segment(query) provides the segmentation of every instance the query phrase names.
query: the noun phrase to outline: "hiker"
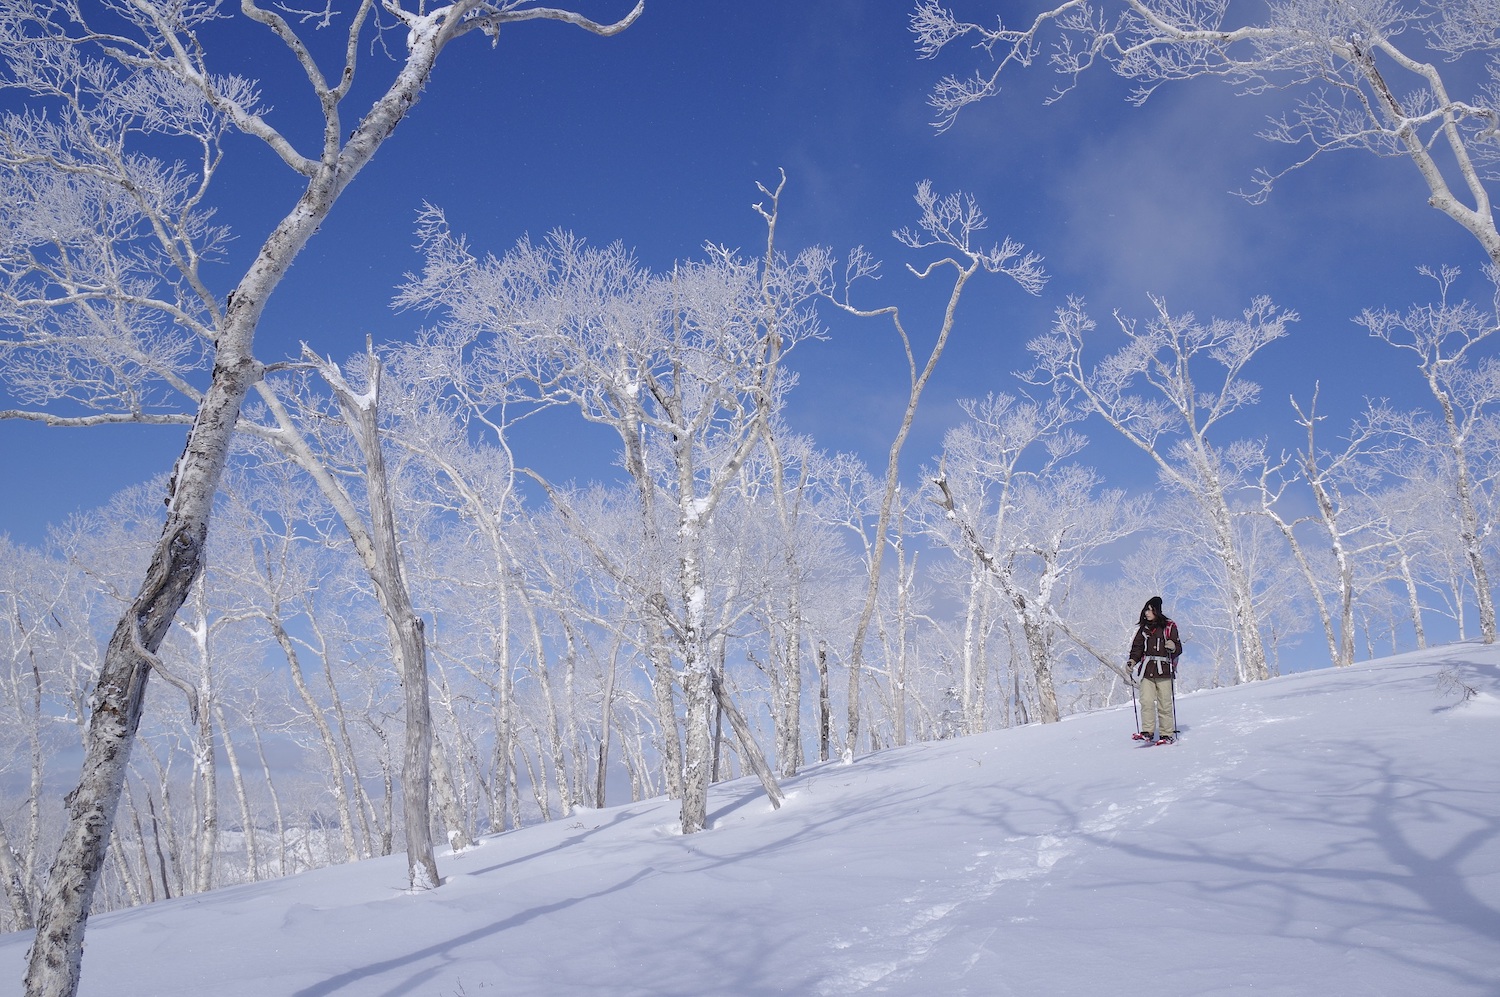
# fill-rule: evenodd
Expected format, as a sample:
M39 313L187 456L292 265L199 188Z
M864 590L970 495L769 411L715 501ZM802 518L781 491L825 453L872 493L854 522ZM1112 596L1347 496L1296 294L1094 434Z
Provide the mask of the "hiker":
M1176 624L1163 612L1161 596L1153 596L1143 606L1130 653L1130 663L1139 688L1141 730L1133 735L1133 739L1162 744L1173 744L1177 735L1174 712L1174 683L1177 658L1183 649Z

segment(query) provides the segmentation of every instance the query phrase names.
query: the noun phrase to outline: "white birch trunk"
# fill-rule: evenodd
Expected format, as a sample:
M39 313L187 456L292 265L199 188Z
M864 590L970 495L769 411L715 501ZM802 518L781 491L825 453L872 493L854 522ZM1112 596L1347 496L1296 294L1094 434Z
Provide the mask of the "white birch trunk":
M252 721L251 728L257 756L270 800L272 808L273 825L276 832L278 877L288 875L286 859L288 851L288 844L285 821L279 797L260 735L258 727Z
M1419 589L1411 569L1410 558L1404 550L1399 553L1399 564L1400 574L1407 596L1408 608L1413 624L1417 649L1425 649L1427 645L1423 623Z
M768 455L772 479L772 496L781 529L781 539L785 547L783 562L787 599L783 638L779 655L772 646L770 666L774 671L779 657L781 676L781 694L775 706L775 722L777 741L777 758L781 776L789 778L798 774L804 762L801 733L803 609L803 587L796 540L797 513L801 508L801 490L806 481L807 469L804 459L797 490L798 499L794 507L788 504L785 460L777 438L768 425L762 424L762 438ZM768 617L774 617L774 604L769 604Z
M741 758L748 764L766 790L773 809L779 809L785 798L770 766L754 737L754 733L746 719L734 704L721 679L716 676L712 679L716 703L729 719L740 749Z
M339 194L417 99L439 49L435 38L414 38L412 58L398 82L361 123L345 154L319 167L292 211L277 225L235 291L217 338L213 374L168 487L166 523L142 583L108 643L92 703L80 780L67 799L67 824L48 879L36 936L28 956L25 997L74 997L78 984L86 923L117 808L132 742L138 729L150 670L160 647L200 570L214 498L245 395L262 374L252 352L254 333L267 299L328 213Z
M892 724L893 730L892 745L901 746L907 744L907 695L909 604L911 588L914 584L917 558L914 554L908 567L904 537L899 537L896 541L898 582L895 629L895 653L890 675L892 706Z
M990 585L981 563L976 559L971 563L965 611L962 644L960 650L961 672L960 705L964 734L982 733L986 724L985 693L987 670L984 665L984 652L989 625Z
M198 789L194 795L195 821L192 892L204 892L213 888L215 863L218 850L219 830L217 770L213 723L212 694L202 689L199 696L198 729L194 749L194 776Z
M1208 503L1217 552L1222 561L1229 590L1236 641L1240 648L1240 679L1258 681L1270 678L1270 672L1253 597L1250 580L1233 534L1232 514L1221 490L1213 490L1200 497Z
M503 582L499 585L500 617L500 628L495 665L497 673L498 702L496 710L495 765L497 785L494 791L500 802L497 826L502 830L518 826L519 816L518 783L515 761L516 741L516 724L510 656L510 590Z
M431 757L433 794L436 798L445 831L445 838L452 853L457 854L472 846L473 840L467 831L468 825L448 759L439 737L433 735Z
M435 889L440 883L433 850L430 808L432 739L429 683L426 660L424 624L412 605L405 581L393 511L393 500L388 486L377 411L380 367L371 350L371 385L367 402L343 391L339 395L345 415L356 435L365 458L376 571L373 576L392 635L403 687L406 733L403 772L403 798L410 889L415 890Z
M197 721L196 736L193 745L193 860L189 892L206 892L214 887L214 870L218 847L219 824L217 787L217 759L215 750L213 721L215 703L206 587L201 575L194 589L195 619L178 623L190 636L197 660L198 686L190 700L191 710Z
M24 931L34 927L31 899L22 872L21 864L12 847L3 823L0 821L0 882L16 922L16 930Z
M600 738L598 747L595 778L594 807L600 809L606 806L607 775L612 725L612 713L620 647L620 642L617 638L611 654L600 709Z
M107 645L93 700L79 785L67 798L67 822L48 881L35 940L28 954L26 997L74 997L78 985L86 924L118 805L132 741L138 729L150 667L199 572L214 498L245 395L262 373L252 351L254 334L268 298L343 192L418 101L440 53L450 40L487 22L469 17L479 0L460 0L424 15L403 14L408 56L393 82L348 133L336 109L353 79L358 27L351 38L348 63L334 86L328 86L287 24L277 18L272 28L302 58L326 116L320 159L305 160L265 122L236 108L236 124L264 141L308 180L293 209L279 222L236 287L217 330L213 371L168 489L166 523L143 580ZM599 25L566 11L526 9L494 15L494 24L537 17L562 20L606 36L628 28L643 10L643 1L615 25ZM165 66L191 86L208 86L188 50L162 47ZM245 10L270 25L272 16L248 4Z
M1455 490L1460 517L1459 523L1464 555L1473 579L1481 636L1484 643L1494 643L1497 636L1496 610L1485 561L1484 541L1487 531L1476 508L1466 436L1459 428L1452 400L1437 379L1435 364L1428 367L1427 373L1430 389L1441 406L1450 443L1454 450Z
M248 349L263 296L248 278L219 345L213 378L175 472L169 494L167 521L143 583L109 640L92 702L79 785L68 796L66 826L46 886L26 977L26 997L74 997L78 983L86 924L117 809L132 743L139 727L148 677L158 650L199 572L211 506L241 402L259 370ZM264 250L253 275L279 277L280 261ZM277 235L294 240L285 223ZM275 281L265 280L266 292Z
M683 606L684 621L677 636L683 658L681 677L686 712L683 793L681 811L681 830L684 835L706 829L708 792L712 777L712 708L714 693L706 636L705 591L699 556L701 545L701 521L697 505L690 460L679 454L679 539L682 551L678 564L679 593Z
M222 705L216 702L214 708L219 729L224 732L223 739L225 754L230 770L231 779L240 811L242 829L245 845L246 881L254 882L259 880L258 834L255 824L256 817L250 802L244 776L233 740L228 736L229 728Z
M804 760L801 732L803 614L802 585L800 574L791 563L794 555L788 553L788 567L793 569L788 581L787 621L781 657L783 668L782 694L778 709L778 737L777 756L781 777L792 778L801 770Z
M327 786L333 797L339 821L340 835L348 862L354 860L359 854L353 832L353 817L345 780L345 766L322 708L313 695L306 681L297 649L282 620L279 602L274 601L266 615L267 621L288 665L288 673L315 729L328 761L329 780Z

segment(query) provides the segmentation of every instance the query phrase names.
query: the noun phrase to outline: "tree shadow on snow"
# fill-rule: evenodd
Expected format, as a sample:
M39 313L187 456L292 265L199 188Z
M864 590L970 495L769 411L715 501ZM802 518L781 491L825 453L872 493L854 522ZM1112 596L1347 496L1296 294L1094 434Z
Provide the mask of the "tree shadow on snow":
M319 983L295 991L291 997L328 997L369 980L400 969L405 966L420 965L426 960L436 959L434 964L419 971L403 985L390 988L382 992L393 994L405 992L411 993L442 969L445 953L523 925L537 918L626 889L652 874L652 870L644 869L612 885L589 894L572 897L551 904L531 908L465 933L391 958L346 971Z
M1480 854L1500 851L1500 817L1492 788L1458 788L1424 776L1373 744L1352 743L1335 759L1319 758L1288 779L1283 769L1267 784L1246 783L1228 796L1204 804L1236 811L1222 822L1224 827L1260 828L1268 822L1288 832L1230 852L1225 847L1239 841L1232 833L1195 840L1174 836L1169 847L1085 833L1094 843L1154 863L1200 867L1186 882L1218 904L1233 903L1248 909L1263 907L1279 924L1274 933L1349 951L1380 940L1382 954L1433 976L1484 989L1496 986L1500 977L1473 972L1427 943L1431 930L1455 929L1500 944L1500 909L1476 893L1464 863ZM1315 935L1301 927L1311 923L1321 929ZM1213 877L1214 868L1234 875Z

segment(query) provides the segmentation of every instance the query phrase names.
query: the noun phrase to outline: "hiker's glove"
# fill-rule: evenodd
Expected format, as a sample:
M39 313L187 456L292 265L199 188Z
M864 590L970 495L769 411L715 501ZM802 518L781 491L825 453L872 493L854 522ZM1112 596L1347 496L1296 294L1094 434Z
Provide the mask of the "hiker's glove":
M1177 652L1177 643L1172 640L1166 640L1165 645L1168 652L1174 654Z

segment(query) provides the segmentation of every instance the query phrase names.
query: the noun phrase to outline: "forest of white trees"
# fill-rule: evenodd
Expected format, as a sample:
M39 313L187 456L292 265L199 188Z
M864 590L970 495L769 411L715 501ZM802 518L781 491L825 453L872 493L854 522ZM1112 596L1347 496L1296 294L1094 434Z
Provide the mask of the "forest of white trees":
M1429 630L1492 641L1500 435L1499 299L1463 300L1458 269L1500 262L1489 191L1500 146L1499 107L1488 85L1452 97L1444 58L1496 49L1500 5L1311 0L1276 5L1264 23L1226 26L1219 4L1141 0L1064 4L1018 28L969 24L927 0L911 16L922 55L977 37L981 72L941 83L931 98L946 123L1052 45L1054 67L1074 76L1104 62L1149 90L1198 75L1306 91L1301 113L1276 136L1309 154L1364 147L1420 169L1434 201L1480 243L1476 259L1430 270L1430 298L1358 318L1409 369L1411 393L1340 424L1296 398L1279 439L1239 439L1222 422L1257 403L1262 349L1296 332L1297 315L1268 298L1247 298L1240 314L1199 319L1155 298L1150 314L1100 313L1072 297L1028 343L1029 365L985 397L966 399L939 453L912 453L904 444L971 280L1024 296L1047 283L1043 259L988 227L975 199L917 182L898 264L779 242L783 175L757 190L763 253L708 246L664 271L565 231L478 247L430 205L416 227L422 266L392 293L413 335L335 358L309 342L297 356L260 356L252 339L265 301L358 171L396 128L449 42L543 17L607 35L630 28L641 7L610 24L524 3L355 3L339 58L304 42L307 25L249 1L243 9L294 52L328 119L307 149L276 130L250 81L217 75L195 39L214 5L121 3L89 26L87 8L7 0L0 5L3 86L31 102L5 114L0 159L0 376L10 417L75 427L137 421L188 434L182 459L98 509L58 521L35 547L0 537L0 930L57 927L58 952L82 942L79 915L406 849L414 889L442 882L432 841L463 849L477 836L659 793L681 800L683 833L705 829L711 783L753 774L775 804L780 781L810 762L1039 721L1131 700L1123 658L1138 607L1119 593L1164 594L1190 648L1187 689L1275 676L1292 646L1338 664L1427 643ZM911 375L882 466L823 448L786 419L799 344L829 335L833 320L858 324ZM212 187L233 135L258 139L303 186L249 268L222 293ZM614 447L608 461L564 483L539 474L513 430L534 417L604 427ZM1103 436L1138 454L1137 488L1123 489L1086 461L1088 441ZM934 325L880 297L903 280L947 301ZM404 26L407 54L384 64L360 47L375 24ZM96 879L59 901L59 870L89 864ZM50 975L34 954L29 994L72 992ZM357 72L388 73L372 96L350 85ZM1096 320L1112 326L1112 352L1096 346Z

